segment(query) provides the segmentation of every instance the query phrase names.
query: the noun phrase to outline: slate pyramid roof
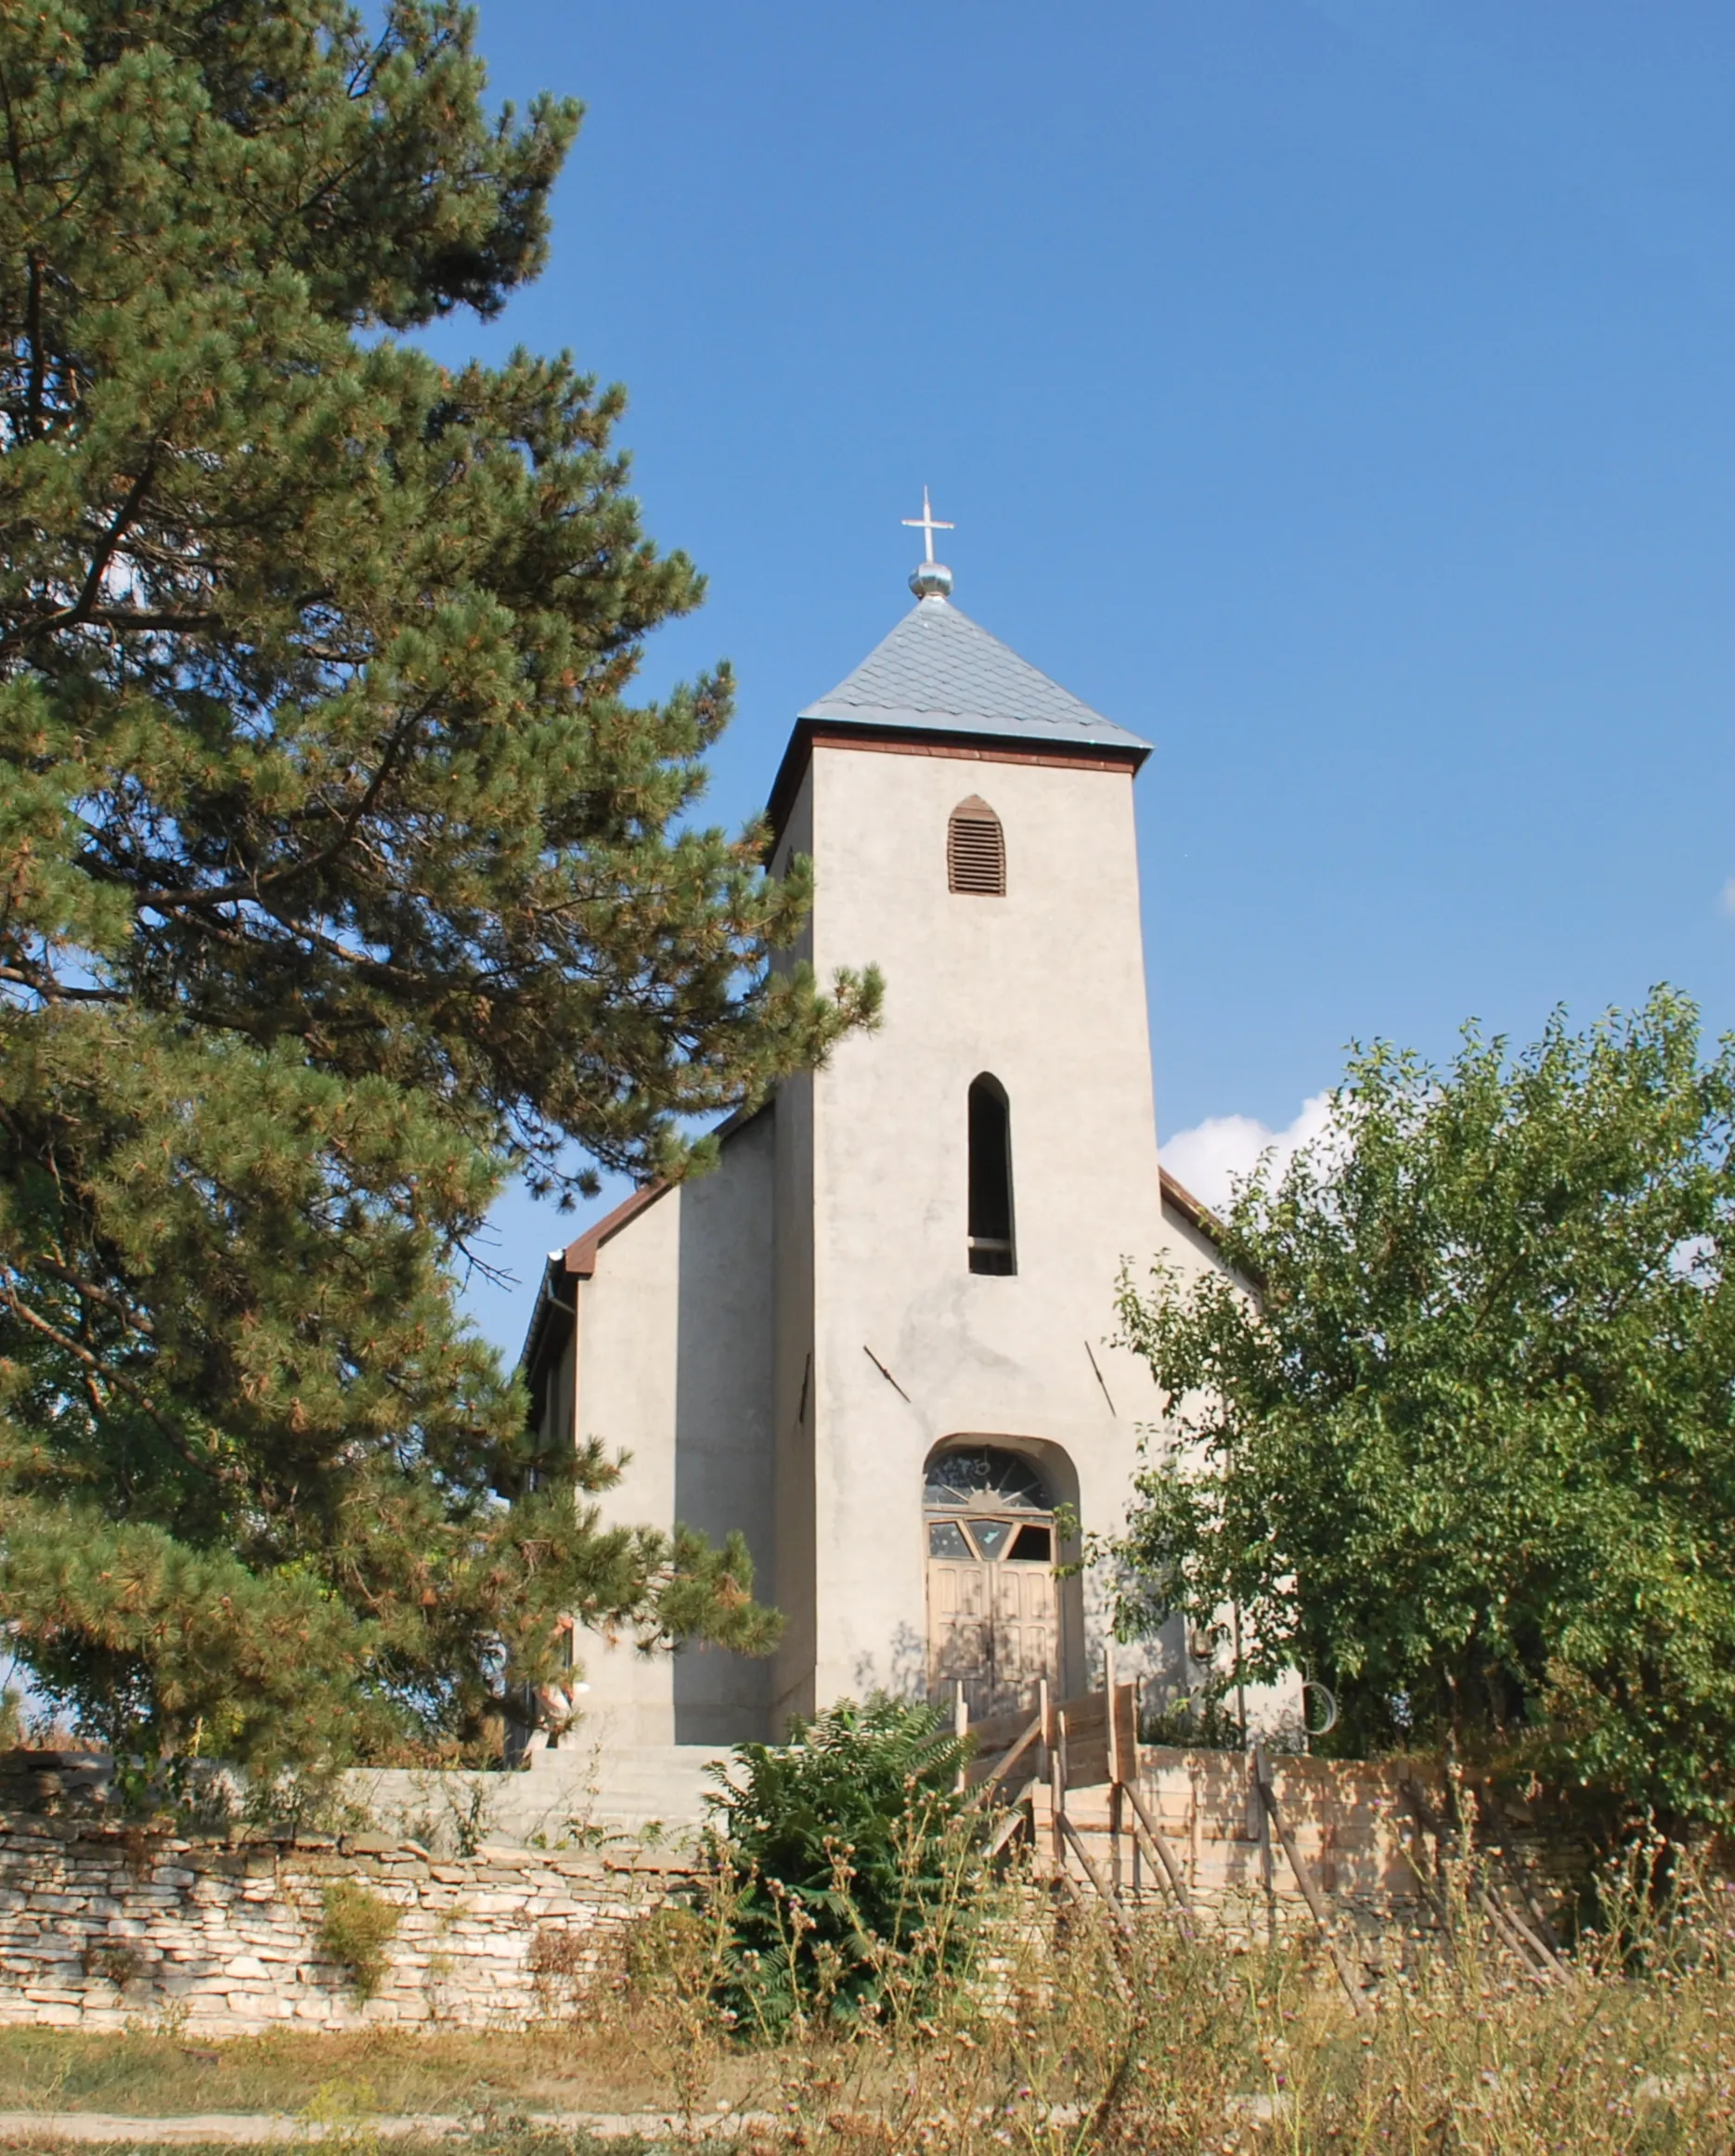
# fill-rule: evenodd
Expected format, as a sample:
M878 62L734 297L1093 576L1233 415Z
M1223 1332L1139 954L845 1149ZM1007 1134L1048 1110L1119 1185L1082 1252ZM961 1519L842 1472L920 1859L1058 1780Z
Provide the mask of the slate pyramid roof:
M799 720L985 736L1135 751L1141 761L1151 745L1089 708L940 596L923 596L847 680L798 714Z

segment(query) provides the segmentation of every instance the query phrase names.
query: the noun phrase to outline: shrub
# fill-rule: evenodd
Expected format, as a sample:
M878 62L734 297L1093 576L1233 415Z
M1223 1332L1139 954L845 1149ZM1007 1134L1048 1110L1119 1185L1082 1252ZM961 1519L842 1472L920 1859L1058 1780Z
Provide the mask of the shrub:
M715 1767L708 1842L714 1914L723 1915L718 1984L725 2009L746 2033L771 2034L815 2016L852 2019L865 2013L903 2018L921 2013L938 1985L964 1971L970 1960L981 1870L981 1816L954 1787L968 1745L942 1729L934 1708L874 1695L862 1707L844 1701L809 1722L796 1721L787 1747L737 1747L732 1770Z
M395 1905L357 1882L341 1879L328 1882L322 1890L318 1941L322 1951L344 1968L356 1999L364 2003L377 1994L388 1967L384 1947L398 1929L402 1913Z
M1148 1746L1242 1752L1247 1749L1247 1738L1231 1706L1202 1690L1183 1695L1163 1707L1150 1708L1140 1715L1139 1740Z

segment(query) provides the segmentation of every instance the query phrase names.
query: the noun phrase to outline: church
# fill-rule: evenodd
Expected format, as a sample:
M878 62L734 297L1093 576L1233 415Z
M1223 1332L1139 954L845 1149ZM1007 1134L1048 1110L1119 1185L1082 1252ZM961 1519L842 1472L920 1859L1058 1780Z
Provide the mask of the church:
M950 1700L960 1682L976 1716L1029 1702L1044 1676L1066 1696L1100 1679L1106 1585L1070 1565L1076 1535L1117 1526L1158 1400L1148 1369L1111 1344L1121 1266L1217 1266L1209 1214L1159 1166L1136 853L1134 789L1151 744L1081 703L958 609L925 497L926 559L910 579L916 603L852 673L798 714L770 792L773 875L802 854L814 862L815 902L798 951L821 978L876 962L887 981L883 1024L723 1129L719 1167L678 1186L645 1186L550 1259L522 1365L545 1436L631 1454L604 1517L744 1533L756 1561L756 1593L785 1615L781 1646L767 1661L701 1647L649 1657L622 1643L584 1641L585 1722L603 1745L713 1747L782 1737L790 1717L879 1688ZM1190 1681L1188 1645L1177 1627L1147 1649L1147 1668L1172 1690Z

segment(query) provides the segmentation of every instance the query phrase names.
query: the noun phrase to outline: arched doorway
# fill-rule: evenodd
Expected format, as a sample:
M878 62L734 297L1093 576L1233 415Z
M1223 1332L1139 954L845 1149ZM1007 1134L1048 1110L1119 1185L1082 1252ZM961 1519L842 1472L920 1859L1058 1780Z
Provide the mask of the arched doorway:
M1057 1683L1060 1665L1059 1610L1055 1589L1056 1535L1053 1497L1035 1463L1016 1452L965 1439L941 1449L927 1463L924 1494L924 1523L927 1550L928 1681L931 1697L949 1700L961 1681L973 1718L1018 1708L1032 1700L1040 1679Z

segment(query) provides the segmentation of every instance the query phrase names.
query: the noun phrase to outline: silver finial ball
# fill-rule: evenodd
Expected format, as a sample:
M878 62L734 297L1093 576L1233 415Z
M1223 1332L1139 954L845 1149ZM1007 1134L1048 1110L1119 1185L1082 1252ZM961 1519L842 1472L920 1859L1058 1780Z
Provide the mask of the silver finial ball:
M951 569L939 562L925 562L913 571L909 579L910 588L918 599L936 598L946 599L952 591L953 580Z

